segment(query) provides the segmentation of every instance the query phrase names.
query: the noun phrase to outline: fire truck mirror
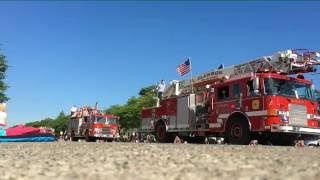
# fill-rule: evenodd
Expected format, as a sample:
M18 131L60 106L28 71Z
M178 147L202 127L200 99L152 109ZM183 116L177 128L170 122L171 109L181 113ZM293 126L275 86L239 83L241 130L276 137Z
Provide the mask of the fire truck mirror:
M259 77L256 77L253 81L253 85L254 91L255 93L259 93Z
M214 88L212 88L210 89L211 93L214 93Z

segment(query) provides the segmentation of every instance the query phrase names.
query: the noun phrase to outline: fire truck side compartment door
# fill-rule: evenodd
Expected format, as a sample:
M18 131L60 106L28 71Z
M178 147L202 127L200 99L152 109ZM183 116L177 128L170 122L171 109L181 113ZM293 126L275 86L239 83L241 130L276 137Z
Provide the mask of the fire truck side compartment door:
M71 119L70 122L70 129L73 130L74 130L75 134L78 134L80 130L80 127L82 123L82 118L79 118L75 119Z
M190 94L189 97L189 120L190 128L195 129L196 127L196 120L195 122L196 118L195 116L196 112L196 98L195 94Z
M177 103L177 128L188 128L190 127L189 122L190 120L194 119L195 105L195 95L193 94L189 94L191 95L179 97Z

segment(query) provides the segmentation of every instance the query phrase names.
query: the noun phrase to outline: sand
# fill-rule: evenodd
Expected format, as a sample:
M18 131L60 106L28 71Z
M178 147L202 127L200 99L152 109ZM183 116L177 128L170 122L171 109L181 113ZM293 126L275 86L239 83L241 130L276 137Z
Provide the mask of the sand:
M165 179L185 180L206 179L306 179L320 179L320 148L308 148L265 146L245 146L202 144L169 144L147 143L121 143L115 142L111 143L91 142L93 143L79 142L55 142L51 143L0 143L0 161L1 179L73 179L99 179L118 180L134 179L138 180Z

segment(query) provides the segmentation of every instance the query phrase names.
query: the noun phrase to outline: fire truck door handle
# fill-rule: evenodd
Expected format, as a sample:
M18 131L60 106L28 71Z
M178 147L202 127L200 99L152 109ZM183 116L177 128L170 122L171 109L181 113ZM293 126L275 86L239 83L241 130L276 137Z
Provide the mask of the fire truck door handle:
M213 106L214 100L215 99L211 98L211 110L213 110Z

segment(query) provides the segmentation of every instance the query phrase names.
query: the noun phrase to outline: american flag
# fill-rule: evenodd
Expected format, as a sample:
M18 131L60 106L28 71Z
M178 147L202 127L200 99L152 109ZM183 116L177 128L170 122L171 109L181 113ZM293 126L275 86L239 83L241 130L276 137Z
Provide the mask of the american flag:
M188 73L191 69L190 59L188 58L185 62L179 65L176 69L180 76L182 76Z

